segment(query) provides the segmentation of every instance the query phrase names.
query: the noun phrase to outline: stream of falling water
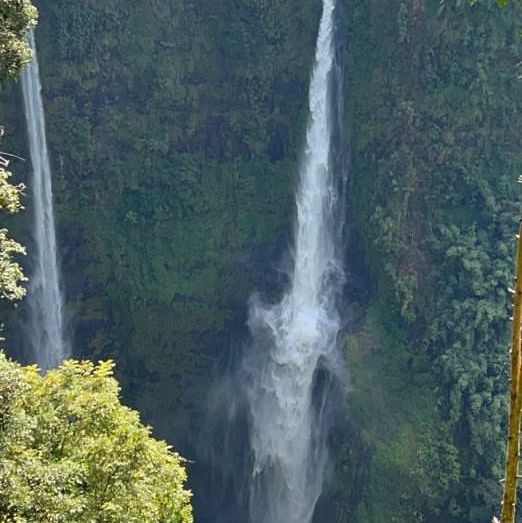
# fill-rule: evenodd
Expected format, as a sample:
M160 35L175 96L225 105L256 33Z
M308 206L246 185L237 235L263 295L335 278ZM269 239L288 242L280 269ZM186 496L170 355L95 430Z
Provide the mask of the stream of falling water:
M69 355L64 338L63 302L61 293L53 205L51 173L46 138L45 123L38 63L36 54L34 34L31 30L29 37L30 46L33 52L33 59L22 76L22 87L33 176L31 182L33 214L34 262L27 295L29 313L28 340L36 362L44 371L56 366Z
M297 213L294 242L293 267L289 289L277 305L266 305L254 299L250 306L249 325L256 345L268 349L261 367L252 372L248 388L248 406L250 417L250 444L254 461L250 487L249 511L252 523L310 523L323 486L328 453L325 435L322 430L322 405L314 405L313 396L314 383L321 360L335 360L340 322L335 303L343 280L342 261L335 244L335 221L340 200L331 161L332 121L332 79L334 63L334 47L333 43L335 0L323 0L323 8L317 40L314 65L309 90L309 113L305 148L299 175L299 184L296 197Z

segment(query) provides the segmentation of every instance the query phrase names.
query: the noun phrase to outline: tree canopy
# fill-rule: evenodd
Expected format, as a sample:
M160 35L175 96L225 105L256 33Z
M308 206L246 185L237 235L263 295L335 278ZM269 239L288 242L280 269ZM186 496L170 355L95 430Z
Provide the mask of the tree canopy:
M113 362L107 361L98 363L69 361L42 377L35 366L23 367L9 360L0 352L0 500L0 522L97 523L192 523L190 493L184 486L186 475L181 457L172 452L166 444L151 437L151 430L140 423L138 413L120 404L118 383L113 376Z
M7 79L15 77L31 58L31 52L27 40L27 33L36 24L37 16L37 10L29 0L0 0L0 85ZM25 253L25 249L17 242L9 238L7 229L0 227L0 297L11 300L20 299L25 295L25 289L20 285L25 279L20 265L13 259L13 255ZM14 185L10 183L11 173L8 169L9 161L6 153L0 152L0 210L4 210L10 213L16 213L20 208L20 194L23 189L23 185ZM3 128L0 127L0 139L3 134Z
M20 285L25 279L21 266L13 259L13 255L21 254L25 254L25 250L23 246L8 236L8 230L4 228L0 228L0 297L12 300L21 299L25 294L25 288ZM21 209L20 195L24 188L23 184L14 185L10 182L11 172L8 170L9 162L4 153L0 153L0 209L12 214L17 212ZM4 131L0 127L0 139Z
M7 78L12 78L18 75L23 66L31 59L31 53L27 41L27 31L36 24L37 16L37 10L29 0L0 0L0 83L4 82Z

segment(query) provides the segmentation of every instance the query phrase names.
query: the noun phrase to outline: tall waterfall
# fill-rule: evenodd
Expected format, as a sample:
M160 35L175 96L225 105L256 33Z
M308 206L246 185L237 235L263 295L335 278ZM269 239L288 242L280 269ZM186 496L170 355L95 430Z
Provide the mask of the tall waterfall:
M34 240L34 262L28 290L28 304L29 312L28 339L36 362L44 370L57 366L68 354L64 336L63 304L60 286L60 279L57 255L55 226L53 208L51 173L46 140L45 123L38 63L36 54L34 33L30 31L29 41L33 54L33 59L22 77L22 87L33 175L31 185L34 214L33 236Z
M328 453L323 422L324 398L317 400L314 395L319 367L337 358L337 339L341 324L335 303L343 281L342 261L335 239L340 199L332 166L331 152L332 132L332 80L334 65L334 50L333 39L335 0L324 0L315 54L315 61L309 89L309 116L296 200L297 209L292 270L288 291L277 305L265 305L254 299L250 306L249 326L255 342L254 361L248 362L248 405L250 421L250 444L254 460L250 488L249 512L252 523L310 523L323 486Z

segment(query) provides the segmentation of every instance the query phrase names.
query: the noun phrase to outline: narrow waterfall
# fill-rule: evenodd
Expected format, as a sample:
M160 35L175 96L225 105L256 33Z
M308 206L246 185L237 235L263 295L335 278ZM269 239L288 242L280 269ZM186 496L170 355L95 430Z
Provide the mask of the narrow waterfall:
M29 320L27 340L31 347L35 361L44 370L57 366L68 354L64 338L63 305L60 284L53 205L51 173L46 138L45 123L38 63L36 54L34 33L30 31L29 40L33 55L33 59L22 76L22 87L33 175L30 183L32 195L33 217L34 259L28 289L28 298Z
M288 289L279 304L265 305L255 299L251 302L249 324L254 340L254 356L244 364L248 367L247 391L250 426L250 445L253 456L253 469L250 484L249 510L251 523L310 523L318 500L322 491L328 454L323 419L324 400L313 398L319 368L338 359L337 340L341 324L335 304L343 281L342 260L335 239L340 199L332 166L332 80L334 65L334 22L335 0L324 0L309 92L309 116L296 200L297 209L292 272Z

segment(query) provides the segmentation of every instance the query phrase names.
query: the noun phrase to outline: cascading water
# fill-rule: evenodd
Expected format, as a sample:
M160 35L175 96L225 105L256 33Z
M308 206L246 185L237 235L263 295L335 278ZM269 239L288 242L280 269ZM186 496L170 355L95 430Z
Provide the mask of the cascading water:
M34 217L33 233L34 239L34 263L28 289L28 302L29 320L27 340L31 346L36 363L44 370L57 366L68 354L64 336L63 306L57 257L56 238L53 208L51 173L46 140L45 123L38 64L35 47L34 33L30 31L29 41L33 54L33 59L22 76L22 87L33 175L31 183Z
M249 512L252 523L310 523L323 486L328 453L322 420L324 405L315 403L313 398L318 368L324 363L338 359L337 342L340 324L336 303L343 279L342 261L335 239L340 200L331 162L332 120L331 86L334 66L334 49L333 40L335 0L323 0L323 7L316 47L315 60L309 91L309 120L296 200L297 208L293 270L288 290L279 304L267 306L254 299L251 304L249 322L257 354L247 359L247 396L250 424L250 444L253 455L253 469L250 484ZM264 349L263 357L258 355Z

